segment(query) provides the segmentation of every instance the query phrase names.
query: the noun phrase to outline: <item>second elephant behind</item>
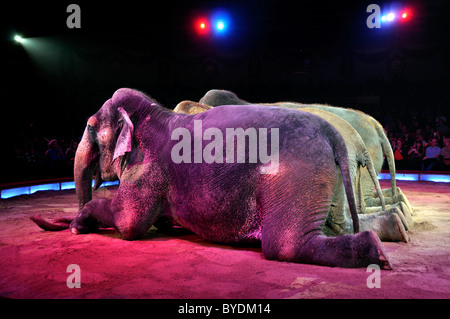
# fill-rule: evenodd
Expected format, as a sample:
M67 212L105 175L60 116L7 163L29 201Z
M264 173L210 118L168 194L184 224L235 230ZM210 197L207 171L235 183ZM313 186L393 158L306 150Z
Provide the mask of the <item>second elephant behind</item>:
M310 109L320 109L334 114L340 117L349 123L359 134L366 146L374 162L375 171L379 173L383 165L385 156L388 164L391 180L391 190L383 190L387 204L398 204L402 206L402 210L405 215L412 215L413 209L406 197L396 185L395 174L395 164L392 149L381 124L371 116L363 112L349 108L337 107L320 104L305 104L294 102L278 102L276 103L261 103L275 105L282 107L297 109L309 108ZM235 93L225 90L211 89L200 99L199 103L214 107L221 105L247 105L252 103L239 98ZM364 198L367 206L380 206L379 200L374 197L372 181L367 171L363 171L361 184Z

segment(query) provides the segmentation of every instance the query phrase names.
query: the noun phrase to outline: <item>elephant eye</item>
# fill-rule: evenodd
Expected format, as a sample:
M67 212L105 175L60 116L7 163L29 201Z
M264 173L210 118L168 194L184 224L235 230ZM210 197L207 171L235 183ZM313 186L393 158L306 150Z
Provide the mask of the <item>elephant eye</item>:
M120 133L120 131L123 127L124 122L123 121L121 118L118 122L118 124L116 128L116 131L119 131Z
M95 130L92 126L88 125L87 126L88 131L91 135L95 135L96 134Z

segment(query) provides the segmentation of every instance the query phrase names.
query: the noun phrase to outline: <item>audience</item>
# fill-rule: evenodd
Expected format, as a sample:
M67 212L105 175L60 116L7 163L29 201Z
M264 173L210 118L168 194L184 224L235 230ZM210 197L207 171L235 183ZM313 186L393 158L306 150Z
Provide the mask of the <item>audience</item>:
M391 113L386 114L380 122L384 127L391 144L393 150L397 170L413 170L432 171L449 170L449 163L450 159L449 148L445 146L450 138L450 131L447 123L447 119L439 108L434 115L429 106L420 112L413 109L406 113L404 109L396 110L396 117ZM386 162L383 168L387 169ZM406 147L407 153L403 152Z
M401 138L397 138L399 139L393 139L392 142L392 149L394 154L394 158L396 163L396 169L401 170L407 169L408 167L408 156L407 158L408 149L407 145L404 144L404 140Z
M66 151L65 156L67 163L68 161L69 166L73 168L74 164L75 156L78 145L78 143L76 140L72 139L70 142L69 146Z
M446 171L449 171L450 169L450 137L446 138L445 137L444 144L445 146L441 149L441 153L440 154L442 163L441 168Z
M410 148L407 154L408 164L408 169L411 170L420 170L422 165L422 161L424 156L424 148L421 140L416 140L412 146Z
M439 158L441 150L441 149L438 145L438 139L434 137L431 141L431 145L426 148L425 155L422 162L422 171L440 170L439 169L440 163L440 158Z

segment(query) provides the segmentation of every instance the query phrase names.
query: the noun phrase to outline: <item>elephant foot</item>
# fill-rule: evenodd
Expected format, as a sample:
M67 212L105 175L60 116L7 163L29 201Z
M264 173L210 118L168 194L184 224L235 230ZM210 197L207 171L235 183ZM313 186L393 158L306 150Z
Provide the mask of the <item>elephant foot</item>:
M387 210L385 211L388 213L394 213L398 215L401 220L406 231L410 230L413 226L414 224L410 211L406 205L405 203L401 202L398 203L393 205L386 205ZM375 207L366 207L362 213L363 214L368 214L381 213L383 212L382 207L378 206L378 207L373 206ZM394 210L396 208L399 210Z
M99 226L99 225L98 221L92 219L88 220L89 219L84 219L82 222L79 216L71 222L69 227L71 232L76 235L80 234L84 234L96 232L98 230Z
M360 227L360 231L374 231L382 241L405 242L405 243L409 241L409 238L406 232L406 229L404 225L407 225L407 222L403 214L398 207L394 207L389 209L390 210L369 214L363 214L359 215Z
M399 203L403 202L408 208L410 212L411 215L414 215L414 210L410 203L408 199L405 195L401 190L401 189L397 187L398 194L397 201Z
M413 215L413 209L409 202L409 201L400 188L397 187L397 195L392 197L391 189L383 189L382 191L385 201L385 205L402 205L401 209L406 215L411 216ZM381 201L378 197L377 192L373 192L372 197L365 198L365 207L374 207L381 206ZM409 220L412 222L412 219Z
M396 189L396 195L394 196L388 194L391 194L387 188L386 192L386 194L384 189L383 193L387 202L385 203L388 204L395 204L403 202L409 210L412 215L413 215L414 211L407 197L406 196L398 186Z
M355 263L360 265L366 267L372 264L376 264L382 269L389 270L393 270L392 266L384 249L384 247L378 235L374 232L369 230L361 232L353 236L354 238L354 243L355 247L353 248L356 253Z
M403 202L402 202L397 203L399 204L393 205L393 207L397 207L403 214L404 217L406 221L405 226L406 230L411 230L409 229L413 228L414 224L411 211L407 205Z

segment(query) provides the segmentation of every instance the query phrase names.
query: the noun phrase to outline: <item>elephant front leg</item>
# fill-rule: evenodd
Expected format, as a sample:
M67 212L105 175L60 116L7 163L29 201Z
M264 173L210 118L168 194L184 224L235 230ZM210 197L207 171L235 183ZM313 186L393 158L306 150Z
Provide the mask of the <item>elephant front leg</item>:
M120 189L113 200L101 199L93 200L86 204L77 217L70 225L71 232L75 234L80 234L94 232L98 229L99 224L112 227L119 231L123 239L130 240L138 239L146 234L148 230L156 219L161 210L161 201L153 200L144 196L139 196L142 192L133 192L127 191L127 196L124 196Z

